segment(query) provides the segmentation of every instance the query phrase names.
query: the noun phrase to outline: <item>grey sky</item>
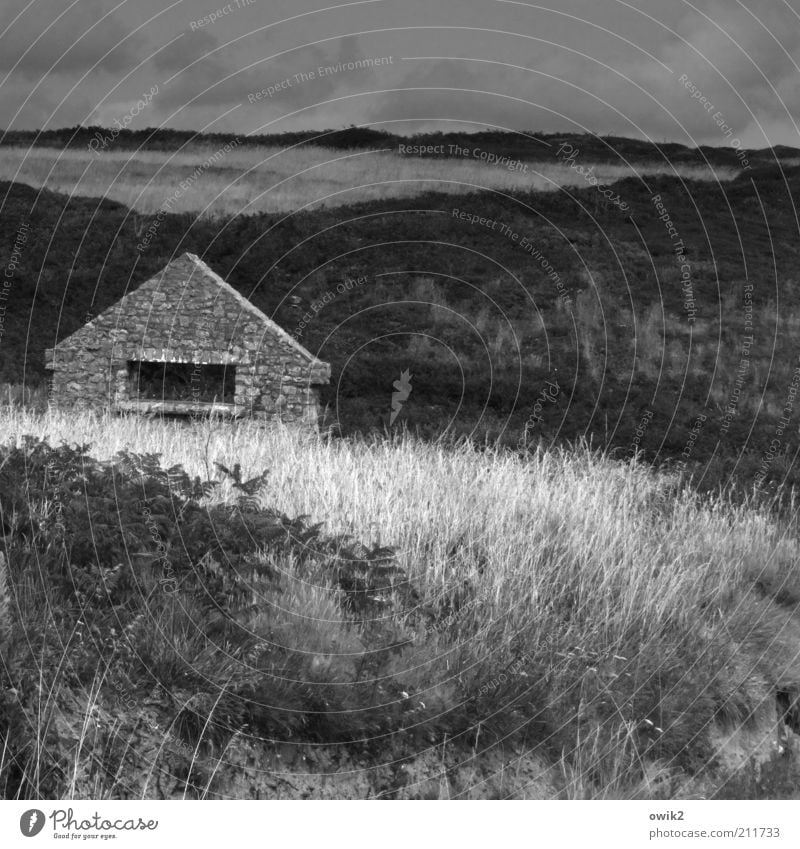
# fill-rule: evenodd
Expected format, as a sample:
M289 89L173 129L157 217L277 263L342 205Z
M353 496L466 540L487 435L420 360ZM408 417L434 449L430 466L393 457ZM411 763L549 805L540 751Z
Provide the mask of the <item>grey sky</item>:
M406 132L445 127L589 131L723 145L735 137L750 148L782 143L800 147L800 0L616 0L517 2L494 0L371 0L326 5L322 0L44 0L0 0L0 111L3 125L18 128L51 128L120 120L132 127L160 126L259 133L365 124ZM137 101L158 86L150 104L137 109ZM370 67L348 68L348 64L370 59L381 60Z

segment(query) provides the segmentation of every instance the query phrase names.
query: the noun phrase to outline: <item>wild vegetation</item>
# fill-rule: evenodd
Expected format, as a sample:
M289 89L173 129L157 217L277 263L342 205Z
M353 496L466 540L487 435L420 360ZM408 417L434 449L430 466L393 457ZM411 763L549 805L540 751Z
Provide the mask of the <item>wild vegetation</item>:
M746 781L751 795L791 795L795 779L788 726L798 727L798 523L778 524L753 506L701 498L672 478L590 452L533 452L523 458L499 448L480 452L466 441L446 447L405 436L390 440L316 440L247 423L223 425L14 411L2 415L8 441L0 453L0 502L3 532L0 786L5 797L224 796L247 764L287 747L302 752L314 769L341 757L371 777L367 795L530 795L524 781L475 781L481 762L500 752L509 777L525 758L537 757L550 794L568 798L666 798L725 795ZM738 771L714 756L719 736L733 728L751 728L762 766ZM400 768L424 751L434 752L441 772L434 783L411 783Z

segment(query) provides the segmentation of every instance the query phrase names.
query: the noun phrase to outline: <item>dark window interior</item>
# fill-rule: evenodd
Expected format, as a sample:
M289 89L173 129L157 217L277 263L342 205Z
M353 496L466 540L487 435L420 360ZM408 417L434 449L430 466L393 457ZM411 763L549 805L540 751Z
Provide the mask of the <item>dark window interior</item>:
M154 400L168 400L172 401L234 403L235 385L235 366L228 365L134 361L129 361L128 368L130 395L131 399Z

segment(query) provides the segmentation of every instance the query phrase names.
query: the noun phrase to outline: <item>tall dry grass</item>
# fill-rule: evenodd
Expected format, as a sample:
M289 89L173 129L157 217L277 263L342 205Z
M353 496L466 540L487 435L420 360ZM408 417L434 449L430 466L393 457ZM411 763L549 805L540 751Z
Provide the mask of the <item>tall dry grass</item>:
M103 197L120 202L142 214L154 214L170 200L169 211L197 213L206 216L290 212L304 207L337 206L379 199L409 197L431 189L457 195L483 188L503 192L555 190L561 186L587 187L584 179L566 164L528 163L526 173L467 159L409 157L390 151L338 151L312 146L289 149L262 147L235 149L215 160L192 185L182 190L180 185L219 150L207 145L193 145L180 154L153 152L93 152L82 150L0 148L0 180L11 180L72 195ZM686 179L733 179L736 169L657 165L640 165L635 168L600 163L593 172L600 183L610 183L637 174L643 177L668 174Z
M366 542L398 546L402 567L434 590L457 578L477 581L499 610L507 614L509 635L524 622L531 611L526 606L548 582L573 591L589 618L621 633L636 620L654 634L667 623L686 620L699 600L711 601L729 592L748 570L769 568L777 557L785 566L799 551L796 540L749 506L697 499L688 489L678 489L677 481L633 462L625 465L585 452L540 452L524 458L505 452L419 442L407 437L392 440L326 441L280 428L263 428L252 422L187 424L101 414L66 414L52 409L43 415L16 408L3 413L0 423L9 440L29 434L51 441L90 443L93 456L106 460L122 449L161 454L165 464L181 463L191 475L214 473L214 463L242 464L244 475L269 470L269 482L261 497L287 515L307 514L336 532L347 532Z
M780 526L753 506L698 497L674 479L633 462L621 464L581 449L519 455L469 446L423 443L402 435L392 440L331 441L247 422L186 424L100 414L33 413L16 407L0 414L0 427L8 440L19 441L26 434L58 442L90 443L93 456L104 460L124 449L162 455L164 465L182 464L190 475L214 473L214 463L241 463L243 478L270 470L260 499L288 515L306 514L329 530L397 548L398 563L418 591L423 609L461 594L466 601L440 626L407 623L408 649L394 661L404 682L428 703L453 711L456 686L452 670L505 712L526 692L529 699L547 696L557 713L548 738L562 741L566 795L618 797L640 792L654 768L661 778L679 773L686 760L707 758L710 727L717 717L746 721L775 715L775 688L780 675L800 681L800 660L782 634L792 614L775 602L778 597L800 600L800 548L795 527ZM640 740L651 730L672 740L657 763L642 761ZM304 586L302 609L322 610L323 594ZM231 495L223 484L217 498Z

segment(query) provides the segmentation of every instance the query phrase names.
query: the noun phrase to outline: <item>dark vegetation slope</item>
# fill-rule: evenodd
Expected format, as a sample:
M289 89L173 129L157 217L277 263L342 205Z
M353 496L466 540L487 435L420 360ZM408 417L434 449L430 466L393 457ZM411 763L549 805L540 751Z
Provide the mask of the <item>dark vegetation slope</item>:
M146 250L136 250L153 217L135 214L116 202L38 192L23 185L0 184L1 264L8 263L21 221L31 226L9 289L0 354L0 381L34 383L44 378L43 351L186 250L194 252L333 367L333 382L325 392L329 420L344 433L389 427L394 382L409 371L411 388L396 421L432 438L445 432L521 444L588 438L628 456L638 445L650 460L701 463L704 486L735 477L769 487L793 478L799 416L794 403L795 337L800 321L796 195L800 168L759 166L726 183L683 181L679 176L628 178L613 187L630 209L603 202L594 187L504 196L490 191L457 197L430 193L408 200L374 202L348 208L208 221L187 214L165 216ZM494 226L460 220L454 208L497 222ZM543 391L558 384L556 398L542 402ZM690 265L688 289L681 268Z
M287 147L303 144L315 144L336 149L397 149L398 145L445 145L444 155L453 155L447 145L466 144L513 158L518 157L527 161L547 161L552 159L552 149L566 141L579 149L587 160L606 162L670 162L674 165L711 163L717 166L736 166L740 163L734 148L709 146L690 147L674 142L656 142L619 137L569 133L486 131L466 134L462 132L431 132L405 136L365 127L259 135L201 134L167 128L115 129L113 139L108 127L77 127L38 131L7 130L0 135L0 146L67 148L86 148L97 135L104 137L104 150L152 150L174 152L197 142L220 146L235 139L238 146L273 146ZM798 156L797 148L779 147L745 151L751 163L775 164L776 158Z

